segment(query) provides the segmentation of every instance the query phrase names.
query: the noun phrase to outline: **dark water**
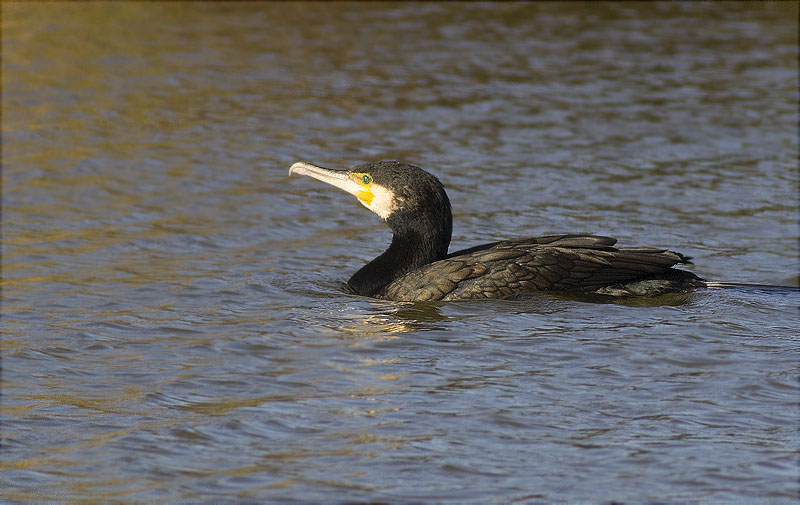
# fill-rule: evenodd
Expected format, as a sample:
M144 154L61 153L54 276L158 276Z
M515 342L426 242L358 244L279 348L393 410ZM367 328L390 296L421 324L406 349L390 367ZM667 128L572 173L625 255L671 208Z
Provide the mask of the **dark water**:
M2 498L7 501L51 500L177 502L379 501L524 502L580 501L781 503L798 501L798 297L790 291L710 290L643 303L597 304L543 295L524 300L427 304L390 303L344 295L338 284L389 244L390 232L350 196L304 178L287 178L289 165L302 159L338 169L381 158L409 160L436 173L448 188L455 212L454 248L515 236L568 232L610 234L625 244L669 247L695 257L694 273L715 280L797 285L797 3L732 4L275 4L3 3L3 129Z

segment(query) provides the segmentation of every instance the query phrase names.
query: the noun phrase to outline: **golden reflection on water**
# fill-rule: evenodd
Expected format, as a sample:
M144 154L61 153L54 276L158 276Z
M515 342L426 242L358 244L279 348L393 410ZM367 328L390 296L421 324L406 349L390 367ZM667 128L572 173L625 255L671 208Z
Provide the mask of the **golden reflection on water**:
M363 340L373 342L394 340L400 337L403 333L407 333L415 329L412 324L399 321L390 315L375 314L371 314L364 316L363 314L351 319L351 323L341 325L336 329L345 332L345 335L351 335L357 346L359 341Z

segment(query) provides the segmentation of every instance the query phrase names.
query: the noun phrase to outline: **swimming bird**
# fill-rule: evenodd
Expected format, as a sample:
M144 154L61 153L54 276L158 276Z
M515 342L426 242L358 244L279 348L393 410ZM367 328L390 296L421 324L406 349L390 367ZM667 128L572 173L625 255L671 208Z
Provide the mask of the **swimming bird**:
M509 298L536 291L549 291L614 295L652 295L666 292L685 291L704 285L704 281L693 273L673 268L676 264L690 264L690 258L676 252L648 247L615 247L616 239L603 236L569 234L505 240L448 253L452 230L451 206L443 185L435 176L414 165L399 161L377 161L360 165L348 170L334 170L304 162L293 163L288 173L309 176L350 193L363 205L383 219L393 232L391 244L386 251L357 271L346 284L351 292L364 296L400 301L469 299L478 298Z

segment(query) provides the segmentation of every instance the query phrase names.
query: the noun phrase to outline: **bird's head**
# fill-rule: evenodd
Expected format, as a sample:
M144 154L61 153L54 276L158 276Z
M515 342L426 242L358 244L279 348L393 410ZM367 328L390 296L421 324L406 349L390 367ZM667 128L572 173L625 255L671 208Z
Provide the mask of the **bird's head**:
M449 243L452 226L451 210L449 200L441 183L436 177L416 166L404 162L394 161L379 161L359 165L349 170L333 170L303 162L293 163L288 174L299 174L311 177L341 189L355 196L363 205L382 218L396 233L423 228L438 228L437 233L445 233Z

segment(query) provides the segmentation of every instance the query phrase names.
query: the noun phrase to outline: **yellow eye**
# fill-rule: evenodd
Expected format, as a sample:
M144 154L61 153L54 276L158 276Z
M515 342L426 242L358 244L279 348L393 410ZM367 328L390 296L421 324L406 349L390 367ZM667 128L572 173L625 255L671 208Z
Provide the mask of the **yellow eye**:
M362 178L362 181L364 185L369 185L371 182L371 178L370 176L365 174Z

